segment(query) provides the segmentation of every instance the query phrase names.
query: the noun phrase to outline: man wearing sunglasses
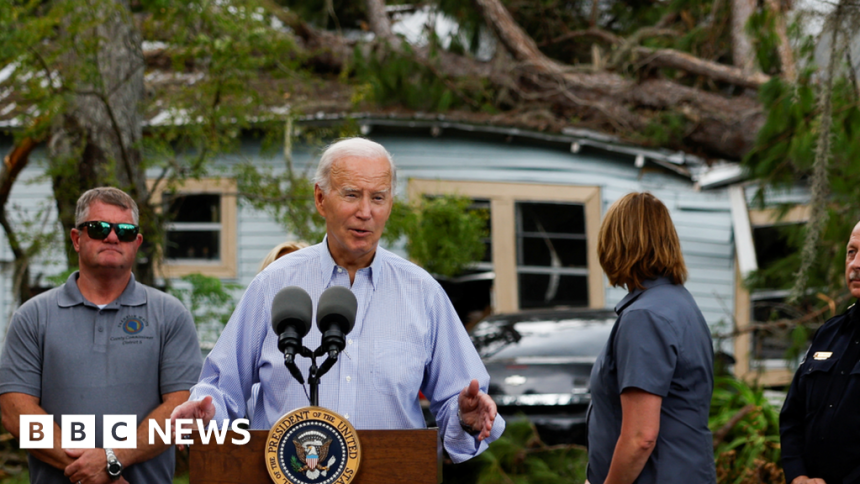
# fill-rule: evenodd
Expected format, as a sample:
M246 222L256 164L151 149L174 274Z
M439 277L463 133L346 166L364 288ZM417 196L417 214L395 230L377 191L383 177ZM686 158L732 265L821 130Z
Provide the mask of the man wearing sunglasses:
M29 450L30 478L32 483L59 483L171 482L175 465L172 447L148 444L150 418L162 424L176 406L185 401L200 372L202 360L192 316L176 298L136 282L131 271L143 237L139 232L137 206L131 197L117 188L103 187L89 190L79 198L76 210L76 227L69 234L79 257L79 269L61 286L26 301L13 315L0 362L0 407L4 427L18 438L20 416L47 413L54 416L54 448ZM95 428L88 429L95 437L95 449L62 449L59 424L63 415L95 415ZM137 440L133 449L108 449L103 447L103 419L104 415L137 415ZM129 428L115 434L121 438Z

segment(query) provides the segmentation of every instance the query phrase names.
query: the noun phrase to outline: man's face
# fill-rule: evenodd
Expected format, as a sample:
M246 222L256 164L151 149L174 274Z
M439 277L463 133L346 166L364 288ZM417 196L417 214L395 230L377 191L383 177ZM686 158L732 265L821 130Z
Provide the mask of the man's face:
M846 257L845 271L846 283L853 298L860 298L860 257L857 256L860 251L860 222L854 228L848 241Z
M80 230L76 228L71 230L71 238L75 249L79 255L79 267L83 270L100 270L107 269L130 270L135 259L137 251L142 241L142 235L138 234L134 241L122 242L118 238L115 230L111 230L110 234L103 240L97 240L89 237L86 228ZM134 223L131 210L125 210L120 207L96 201L89 206L89 212L85 221L102 221L114 223Z
M323 193L319 186L315 187L315 200L318 211L326 220L326 227L329 240L329 247L336 262L341 265L368 262L363 258L372 258L392 209L393 197L391 190L391 170L389 162L384 158L373 159L359 158L344 158L334 162L331 171L329 193Z

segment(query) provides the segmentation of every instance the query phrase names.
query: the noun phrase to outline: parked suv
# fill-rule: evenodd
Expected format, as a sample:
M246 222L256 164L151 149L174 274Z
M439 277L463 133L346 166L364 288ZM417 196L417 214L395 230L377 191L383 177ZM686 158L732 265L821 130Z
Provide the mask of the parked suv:
M586 412L590 399L590 373L597 356L606 343L617 315L611 310L556 309L524 311L519 313L493 315L477 324L471 332L471 337L490 375L489 393L496 403L500 414L507 418L514 418L519 414L524 414L535 424L542 439L549 444L567 443L586 444Z

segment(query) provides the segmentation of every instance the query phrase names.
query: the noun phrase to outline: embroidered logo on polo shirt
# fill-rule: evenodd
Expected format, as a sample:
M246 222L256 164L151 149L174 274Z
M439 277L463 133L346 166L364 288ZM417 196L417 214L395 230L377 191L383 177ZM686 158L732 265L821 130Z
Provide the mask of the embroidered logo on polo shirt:
M127 316L123 321L122 328L125 333L132 335L140 333L148 323L144 322L143 318L136 316Z
M130 315L123 318L117 326L123 333L115 332L112 334L118 335L110 338L111 342L120 341L122 345L141 344L146 340L153 340L154 338L147 329L150 324L147 320L140 316L134 315Z

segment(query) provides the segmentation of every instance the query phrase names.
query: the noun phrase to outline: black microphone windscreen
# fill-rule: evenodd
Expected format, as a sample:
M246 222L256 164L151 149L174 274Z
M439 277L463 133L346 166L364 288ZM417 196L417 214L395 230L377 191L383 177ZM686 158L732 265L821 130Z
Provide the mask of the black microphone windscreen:
M275 296L272 303L272 327L277 335L284 331L281 323L288 321L295 321L296 327L302 338L309 332L312 322L313 306L311 297L305 290L297 286L290 286L280 290Z
M348 288L341 286L332 286L324 291L320 297L317 310L317 325L323 333L327 329L320 326L324 321L333 319L346 322L347 326L340 329L345 333L349 333L354 327L357 310L357 301L354 295Z

